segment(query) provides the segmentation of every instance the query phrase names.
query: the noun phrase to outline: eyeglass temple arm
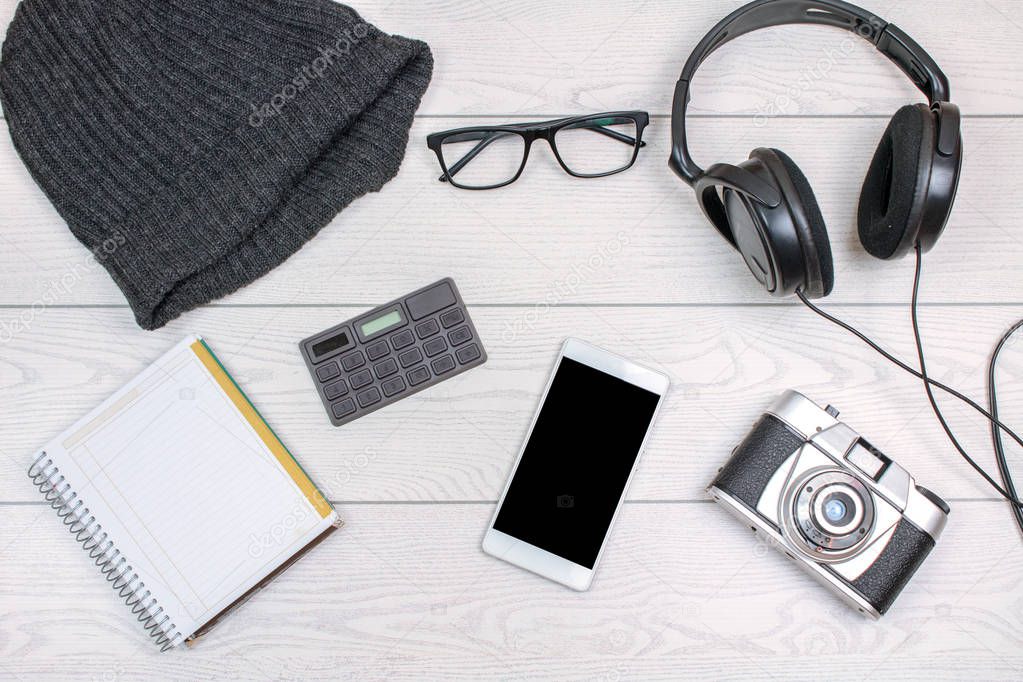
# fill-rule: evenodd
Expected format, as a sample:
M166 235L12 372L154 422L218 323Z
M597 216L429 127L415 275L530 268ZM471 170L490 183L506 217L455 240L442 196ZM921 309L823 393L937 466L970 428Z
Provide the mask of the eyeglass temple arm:
M437 179L442 182L447 182L449 178L456 174L491 144L499 139L515 133L504 131L494 131L492 132L469 132L451 136L445 139L445 142L451 142L470 141L474 139L480 139L479 143L471 149L458 161L447 169L447 172Z
M633 137L612 129L607 128L598 124L585 124L587 125L571 126L572 129L588 129L607 136L618 141L631 145L636 145L636 139ZM647 142L640 142L640 147L645 147Z
M503 131L495 131L491 133L479 132L466 133L445 138L447 142L468 141L473 139L482 138L479 143L448 169L447 173L437 178L442 182L448 181L448 177L456 174L493 142L512 133ZM618 131L612 130L598 124L583 124L571 127L577 129L589 129L621 142L632 145L636 144L635 138ZM522 128L536 124L522 124ZM640 146L645 147L647 142L641 142Z

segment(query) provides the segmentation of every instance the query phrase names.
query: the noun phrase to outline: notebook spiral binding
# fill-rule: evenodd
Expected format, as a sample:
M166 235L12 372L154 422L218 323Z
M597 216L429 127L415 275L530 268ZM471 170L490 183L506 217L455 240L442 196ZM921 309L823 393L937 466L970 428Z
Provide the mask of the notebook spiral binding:
M95 562L112 588L131 610L160 651L166 651L178 645L183 638L170 618L133 569L127 559L117 548L80 498L44 450L28 468L28 476L60 518L75 539Z

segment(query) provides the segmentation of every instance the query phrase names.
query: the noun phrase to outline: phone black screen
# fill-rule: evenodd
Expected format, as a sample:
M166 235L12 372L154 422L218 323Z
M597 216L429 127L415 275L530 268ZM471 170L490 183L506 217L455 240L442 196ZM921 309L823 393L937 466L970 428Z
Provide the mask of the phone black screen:
M571 359L562 358L494 525L495 529L592 570L659 400L658 395Z

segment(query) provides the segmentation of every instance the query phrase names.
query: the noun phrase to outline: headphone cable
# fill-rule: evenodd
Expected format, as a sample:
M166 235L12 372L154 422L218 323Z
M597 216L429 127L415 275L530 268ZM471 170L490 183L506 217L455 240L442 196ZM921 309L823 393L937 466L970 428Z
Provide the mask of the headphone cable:
M922 370L918 371L889 352L851 325L826 312L811 302L800 289L796 291L798 298L812 311L824 319L842 328L851 333L885 358L906 372L923 381L927 390L929 401L946 434L960 455L1003 497L1012 504L1015 512L1023 511L1023 504L1015 494L1007 466L1003 472L1003 479L1007 479L1006 488L1013 489L1011 492L1001 486L969 456L951 431L933 396L932 385L957 398L984 416L992 425L993 430L1006 432L1014 441L1023 446L1023 439L997 418L964 394L927 375L923 357L916 312L922 263L921 252L917 247L917 260L912 307L915 337Z
M922 268L922 251L919 243L915 247L916 257L916 262L911 309L911 316L915 342L925 389L929 402L944 431L955 448L966 461L997 491L1007 500L1013 504L1014 511L1023 509L1023 504L1014 493L1001 486L982 468L973 460L953 433L937 403L933 391L931 383L928 378L918 317L918 299ZM1008 478L1008 487L1012 487L1011 474ZM1010 472L1002 470L1003 478ZM991 420L995 419L994 415L988 415Z
M998 415L998 407L996 389L996 371L997 361L1003 348L1012 336L1023 327L1023 320L1020 320L1004 334L994 351L990 360L988 375L989 401L989 408L992 415L997 419ZM992 423L991 427L993 444L995 452L997 464L1005 487L1008 492L1018 499L1017 493L1009 469L1003 444L1001 430ZM1013 513L1022 534L1023 532L1023 510L1018 506L1013 506Z

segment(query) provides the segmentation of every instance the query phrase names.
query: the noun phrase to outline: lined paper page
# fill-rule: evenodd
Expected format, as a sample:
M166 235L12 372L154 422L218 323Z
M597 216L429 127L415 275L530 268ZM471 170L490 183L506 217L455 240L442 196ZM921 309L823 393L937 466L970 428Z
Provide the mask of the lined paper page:
M77 491L176 622L177 628L185 638L329 527L336 517L323 518L190 347L188 339L64 435L59 444L64 453L59 462Z

